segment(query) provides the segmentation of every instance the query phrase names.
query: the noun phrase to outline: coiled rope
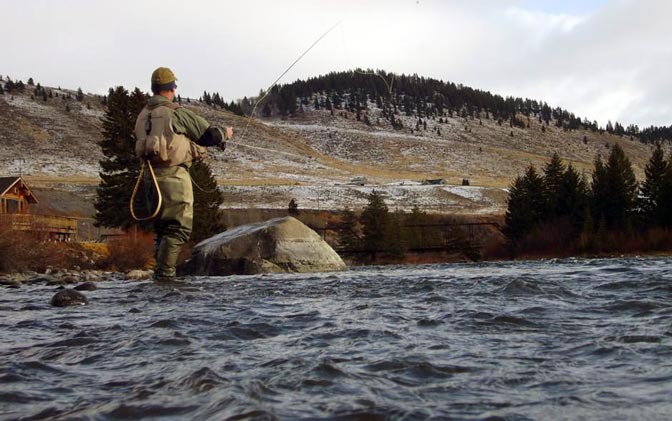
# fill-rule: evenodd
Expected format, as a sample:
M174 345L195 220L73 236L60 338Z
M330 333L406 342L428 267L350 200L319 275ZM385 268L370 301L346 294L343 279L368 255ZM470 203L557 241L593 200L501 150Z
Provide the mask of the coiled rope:
M131 215L134 220L140 222L150 220L156 217L160 212L162 204L162 196L151 162L144 159L137 179L132 193L129 205ZM134 206L135 201L139 188L141 182L142 182L146 167L149 168L149 173L157 195L157 203L156 207L150 216L146 217L137 217Z

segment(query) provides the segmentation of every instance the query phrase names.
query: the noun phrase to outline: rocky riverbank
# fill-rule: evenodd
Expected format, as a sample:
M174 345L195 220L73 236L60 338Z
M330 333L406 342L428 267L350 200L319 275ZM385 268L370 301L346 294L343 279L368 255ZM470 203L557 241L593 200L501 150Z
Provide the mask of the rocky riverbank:
M74 287L86 284L95 284L99 282L114 281L136 281L149 279L152 275L152 271L138 270L134 270L127 272L120 272L93 270L76 271L48 270L43 273L34 272L30 271L7 274L0 274L0 285L9 288L19 288L30 285L46 285L53 286Z

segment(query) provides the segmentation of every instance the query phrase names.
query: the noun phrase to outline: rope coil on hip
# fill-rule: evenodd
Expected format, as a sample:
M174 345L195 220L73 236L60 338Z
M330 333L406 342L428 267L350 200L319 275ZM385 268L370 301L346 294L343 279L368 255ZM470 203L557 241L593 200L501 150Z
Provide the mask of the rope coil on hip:
M154 219L160 212L162 204L162 195L151 163L147 160L143 160L143 163L132 193L129 205L131 215L134 220L139 222ZM157 197L157 203L156 207L151 215L147 217L138 217L135 212L134 205L141 181L142 182L145 171L145 167L149 167L149 173L151 177L153 185L156 191Z

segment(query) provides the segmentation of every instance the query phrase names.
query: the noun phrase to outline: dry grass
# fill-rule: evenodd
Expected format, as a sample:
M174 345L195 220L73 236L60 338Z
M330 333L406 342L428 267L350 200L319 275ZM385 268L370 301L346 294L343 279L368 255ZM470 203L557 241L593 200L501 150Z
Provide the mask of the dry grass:
M146 269L154 266L154 234L145 232L139 231L136 233L127 233L124 235L110 239L107 244L108 255L100 263L101 268L110 270L123 271L138 269Z

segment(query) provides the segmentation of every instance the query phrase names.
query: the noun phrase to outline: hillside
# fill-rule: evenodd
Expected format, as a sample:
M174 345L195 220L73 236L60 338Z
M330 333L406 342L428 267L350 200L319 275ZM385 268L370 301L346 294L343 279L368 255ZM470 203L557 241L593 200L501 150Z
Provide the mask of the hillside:
M361 207L366 201L366 194L374 189L387 191L390 206L407 209L417 205L428 210L474 214L502 213L507 193L503 189L530 164L541 168L554 151L588 175L596 154L607 154L609 145L618 143L632 160L638 178L643 178L643 169L651 154L651 146L630 138L583 128L568 130L513 114L525 122L524 127L513 127L484 111L472 115L457 112L440 116L396 111L392 125L385 104L366 98L366 125L360 111L360 120L348 108L329 110L319 106L319 91L311 99L318 99L318 109L305 97L298 100L295 115L245 118L195 100L182 103L215 124L235 126L236 136L225 152L211 152L210 164L225 194L225 205L233 208L266 207L284 208L291 198L296 198L300 207L322 209ZM98 144L104 107L102 96L84 95L78 101L74 90L43 88L53 95L45 100L28 84L24 91L0 94L0 174L11 175L22 172L33 186L74 192L87 202L92 201L98 180L98 161L103 157ZM425 179L445 179L449 185L428 186L420 184ZM368 182L363 186L351 185L351 179L364 176ZM460 187L463 179L470 180L470 187ZM342 92L344 104L349 100L349 93Z

